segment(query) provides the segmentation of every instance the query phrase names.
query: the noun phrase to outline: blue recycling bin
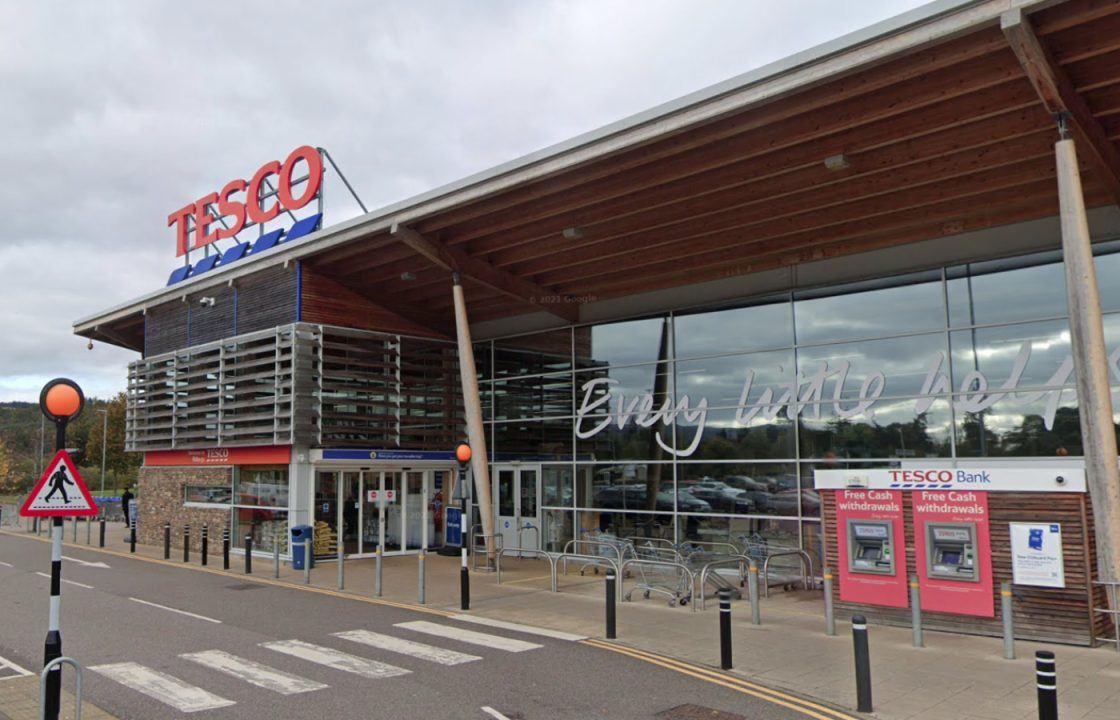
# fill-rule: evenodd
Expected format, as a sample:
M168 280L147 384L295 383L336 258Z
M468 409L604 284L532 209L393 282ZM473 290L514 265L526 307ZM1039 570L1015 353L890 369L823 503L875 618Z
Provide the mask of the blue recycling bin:
M312 527L308 525L296 525L291 528L292 566L294 570L304 570L305 566L305 561L310 563L310 567L314 567L314 555L311 551L312 535Z

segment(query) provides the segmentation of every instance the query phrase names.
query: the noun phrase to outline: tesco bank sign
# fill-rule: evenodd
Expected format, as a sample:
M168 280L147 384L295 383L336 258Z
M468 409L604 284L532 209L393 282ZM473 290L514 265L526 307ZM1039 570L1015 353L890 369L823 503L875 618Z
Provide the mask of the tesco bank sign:
M294 149L282 163L275 160L264 163L248 180L238 178L226 183L220 190L206 194L168 216L168 226L176 229L176 254L181 257L191 251L234 236L248 225L265 223L276 218L283 210L294 211L305 206L317 197L322 185L323 173L323 161L318 149L306 145ZM306 166L306 173L297 175L297 167ZM225 225L220 224L218 219L225 219Z

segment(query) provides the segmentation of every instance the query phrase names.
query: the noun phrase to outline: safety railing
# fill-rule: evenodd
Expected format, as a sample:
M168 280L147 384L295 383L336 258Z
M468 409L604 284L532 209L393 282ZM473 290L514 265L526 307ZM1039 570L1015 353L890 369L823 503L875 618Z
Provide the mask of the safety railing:
M526 554L538 558L542 557L548 561L550 567L551 585L552 592L557 592L556 558L545 550L530 548L503 548L497 553L496 562L497 575L496 576L496 584L501 585L501 560L504 555L508 554L512 555L516 552L519 559Z
M678 550L685 554L691 552L704 552L719 555L737 556L742 554L742 550L732 543L711 541L698 541L686 540L678 545Z
M620 573L622 561L629 554L623 549L629 547L624 542L600 540L580 539L572 539L565 544L564 550L558 557L558 561L563 563L564 574L568 573L568 559L580 559L585 561L580 570L582 576L588 567L594 567L597 574L597 567L609 566L599 561L604 560L612 561L608 565Z
M634 590L642 590L647 599L651 593L665 594L670 598L670 605L689 604L692 610L696 611L696 576L686 565L680 562L639 558L628 558L621 563L618 587L623 600L629 601ZM652 582L646 571L664 570L677 570L676 580L672 586ZM636 568L642 579L633 586L630 591L622 593L625 583L626 571Z
M647 554L656 555L657 559L670 560L680 562L683 558L678 550L678 546L668 539L663 538L633 536L625 538L625 542L634 548L636 556Z
M56 668L61 672L61 665L68 664L74 668L76 675L75 704L75 711L74 720L81 720L82 716L83 694L83 667L76 659L65 656L51 660L43 669L40 675L40 689L39 716L40 720L45 720L46 716L47 694L47 682L48 674Z
M516 532L517 540L517 545L519 549L525 548L525 545L522 540L522 533L527 530L530 530L536 533L536 542L528 547L539 547L540 543L540 533L539 528L527 520L523 525L519 525Z
M1106 638L1115 642L1117 651L1120 652L1120 581L1094 581L1093 584L1105 587L1108 600L1108 606L1102 608L1097 606L1093 608L1094 612L1104 614L1110 615L1112 620L1115 638Z
M763 564L762 573L762 580L764 596L769 598L769 569L771 561L775 558L797 556L800 561L802 587L806 590L812 589L813 568L812 559L808 552L798 549L790 549L767 554Z
M710 576L721 568L733 567L738 570L739 583L741 587L747 577L747 569L751 568L757 572L757 566L753 558L746 555L737 555L739 556L714 559L704 564L700 570L698 584L698 591L700 610L706 609L706 595L705 590ZM740 597L742 591L732 588Z

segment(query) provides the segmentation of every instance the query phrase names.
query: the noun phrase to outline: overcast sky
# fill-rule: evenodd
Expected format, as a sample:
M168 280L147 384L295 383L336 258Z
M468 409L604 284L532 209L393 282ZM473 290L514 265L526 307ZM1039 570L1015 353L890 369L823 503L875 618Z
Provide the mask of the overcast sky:
M173 231L165 225L169 213L305 143L328 148L371 208L380 207L576 135L921 5L917 0L785 0L738 0L436 1L283 3L33 2L0 1L0 235L0 400L35 400L44 381L59 374L76 378L91 396L107 396L124 388L127 364L135 354L98 343L92 352L71 331L72 321L159 288L176 263ZM327 225L353 217L357 207L339 202L341 186L327 175Z

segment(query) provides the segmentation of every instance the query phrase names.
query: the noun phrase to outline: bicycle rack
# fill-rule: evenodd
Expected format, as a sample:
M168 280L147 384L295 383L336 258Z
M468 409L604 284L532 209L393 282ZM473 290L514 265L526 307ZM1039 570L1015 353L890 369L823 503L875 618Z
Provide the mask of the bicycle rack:
M40 720L45 720L46 714L47 676L55 667L65 664L71 665L76 671L75 720L81 720L82 716L83 692L83 666L76 660L67 656L63 656L50 661L44 668L40 675L40 705L39 716ZM61 666L58 671L61 672Z
M762 575L763 591L764 597L769 598L769 592L768 571L770 562L774 557L793 556L798 556L800 560L800 564L802 572L802 585L805 590L810 590L813 574L813 566L811 557L806 551L797 549L792 549L768 554L763 564Z
M497 584L501 585L501 559L503 555L517 553L517 556L520 560L525 553L532 557L542 557L549 562L552 582L551 587L551 592L557 592L556 558L545 550L529 548L503 548L498 551L496 561L497 575L496 580Z

